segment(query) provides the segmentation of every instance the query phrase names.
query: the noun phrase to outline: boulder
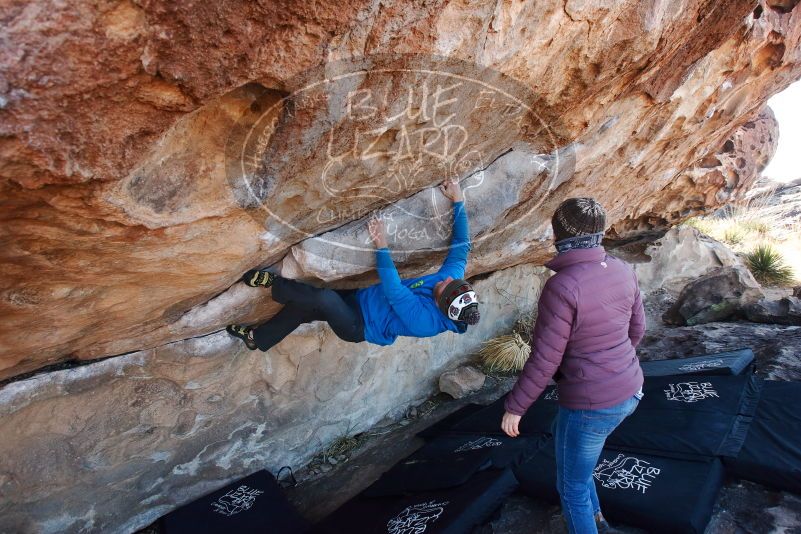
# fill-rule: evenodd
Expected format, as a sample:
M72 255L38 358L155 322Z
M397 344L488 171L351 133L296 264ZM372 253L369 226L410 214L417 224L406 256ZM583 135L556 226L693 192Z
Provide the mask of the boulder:
M482 320L464 334L447 333L427 339L401 338L391 347L341 341L319 321L303 326L268 352L250 351L224 331L12 382L0 388L0 532L135 532L172 509L264 467L275 473L286 464L297 470L337 438L364 432L383 419L401 419L410 405L417 405L438 392L438 378L443 372L466 362L485 340L510 330L521 313L531 311L547 276L545 268L525 264L494 273L474 285L481 298Z
M539 266L553 255L549 216L567 196L594 195L607 209L612 238L635 239L727 202L747 189L775 146L776 124L764 107L769 97L801 76L799 12L743 0L475 2L444 1L412 4L400 1L218 2L30 0L4 4L0 90L0 381L0 487L0 532L134 531L167 511L261 467L299 466L342 433L362 431L384 416L398 418L404 407L435 392L440 373L461 363L486 339L510 328L516 316L534 307L545 273ZM280 308L265 290L245 288L237 280L249 267L275 265L288 275L341 287L358 287L376 280L363 224L373 212L387 219L394 257L403 277L431 271L448 250L450 211L435 187L445 178L459 178L465 187L474 243L467 272L480 285L482 303L496 311L469 334L401 341L390 347L344 344L320 324L305 325L265 355L249 352L220 330L230 322L263 322Z
M782 11L747 0L682 0L644 4L631 0L603 2L467 3L449 0L412 7L401 1L285 4L239 0L193 4L166 1L93 3L36 0L12 3L4 14L4 46L0 48L0 232L5 246L0 247L0 380L71 359L89 360L149 349L216 331L229 322L262 320L275 310L246 304L229 293L245 269L277 263L295 276L353 288L373 280L369 252L354 250L352 240L361 241L365 216L375 211L390 217L399 206L411 208L391 237L401 273L408 276L427 270L445 253L448 214L434 187L445 178L460 178L466 187L475 241L469 273L476 276L525 262L544 263L551 255L549 219L556 205L568 196L593 195L607 207L611 235L625 240L668 227L692 214L724 205L747 188L775 145L775 122L763 110L766 100L801 75L801 33L796 30L796 10ZM322 236L338 243L338 255L319 243Z
M739 257L725 245L701 233L693 227L683 225L672 228L662 237L649 245L644 251L645 261L638 261L632 264L637 275L641 291L647 294L662 288L675 297L688 283L719 268L743 265Z
M746 307L744 311L747 318L752 322L801 326L801 298L795 296L791 296L775 300L763 299Z
M470 366L463 366L447 371L439 377L439 388L441 392L446 393L456 399L462 398L481 389L485 381L486 377L483 373L474 367Z
M764 298L764 292L751 273L743 266L718 268L683 287L676 301L662 317L666 323L676 325L693 325L725 320L743 310L746 306Z

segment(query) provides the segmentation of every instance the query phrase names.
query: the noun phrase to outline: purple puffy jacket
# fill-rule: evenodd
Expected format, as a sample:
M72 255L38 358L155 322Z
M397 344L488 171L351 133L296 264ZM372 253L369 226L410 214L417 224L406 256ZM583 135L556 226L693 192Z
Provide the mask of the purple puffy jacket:
M545 266L557 272L545 283L538 305L538 316L532 332L532 352L517 382L505 401L506 412L521 416L539 396L558 370L557 382L560 405L572 409L601 409L621 403L639 391L643 383L643 376L635 350L645 332L645 317L636 275L627 263L606 254L602 246L589 249L575 249L560 254Z

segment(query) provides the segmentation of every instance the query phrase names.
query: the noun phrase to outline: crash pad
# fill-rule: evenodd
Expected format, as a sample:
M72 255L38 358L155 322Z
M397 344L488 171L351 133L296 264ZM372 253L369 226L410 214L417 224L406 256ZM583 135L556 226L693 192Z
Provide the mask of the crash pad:
M604 448L594 471L593 476L602 511L609 521L642 528L650 532L674 533L679 532L702 533L710 519L714 504L724 479L724 472L720 460L713 458L698 460L676 459ZM528 461L514 469L522 491L533 497L555 503L560 503L556 485L556 462L552 440Z
M759 483L774 488L801 494L801 382L782 382L765 380L754 418L749 427L745 441L738 455L732 458L724 458L724 465L731 476Z
M161 519L162 531L166 534L219 534L235 532L278 532L289 534L299 534L307 531L309 526L294 509L288 501L272 474L265 470L261 470L192 502L172 512Z
M755 355L750 348L732 351L665 360L653 360L641 362L641 367L645 377L687 374L702 375L736 375L753 372Z
M445 534L468 533L491 517L504 501L517 487L517 482L511 470L486 469L478 472L465 483L456 487L407 495L371 498L363 494L349 501L314 527L313 532L324 534L374 534L380 532L391 534Z
M761 381L753 375L721 376L680 375L646 378L643 390L645 395L635 412L623 421L607 440L607 445L620 449L663 456L669 455L680 458L698 458L720 456L737 456L743 444L759 398Z

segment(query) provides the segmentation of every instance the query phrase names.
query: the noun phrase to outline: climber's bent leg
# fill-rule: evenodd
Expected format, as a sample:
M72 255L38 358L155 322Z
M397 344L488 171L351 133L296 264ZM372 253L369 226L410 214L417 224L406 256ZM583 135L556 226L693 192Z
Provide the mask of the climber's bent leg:
M318 288L291 280L277 278L273 284L273 298L278 302L285 303L285 307L273 318L254 330L253 336L259 349L265 351L279 342L301 324L317 320L327 321L336 335L345 341L358 342L364 341L364 322L355 291L344 291L340 292L329 289Z
M293 303L289 303L282 308L276 315L266 322L254 328L252 332L252 337L256 344L257 348L263 351L267 351L282 340L296 329L300 325L317 319L312 315L311 310L305 310L300 306Z

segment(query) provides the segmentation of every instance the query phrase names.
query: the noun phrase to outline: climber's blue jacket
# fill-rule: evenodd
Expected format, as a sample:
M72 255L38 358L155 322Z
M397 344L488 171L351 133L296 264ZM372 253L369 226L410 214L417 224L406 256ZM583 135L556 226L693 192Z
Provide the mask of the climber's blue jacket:
M453 206L454 216L451 248L441 268L436 273L401 281L388 249L384 248L376 250L377 269L381 283L358 290L357 295L364 319L366 341L380 345L391 345L399 336L428 337L447 331L462 333L466 332L466 324L449 319L440 311L433 297L433 290L436 283L450 276L454 279L463 278L471 245L468 232L468 223L464 202L455 202Z

